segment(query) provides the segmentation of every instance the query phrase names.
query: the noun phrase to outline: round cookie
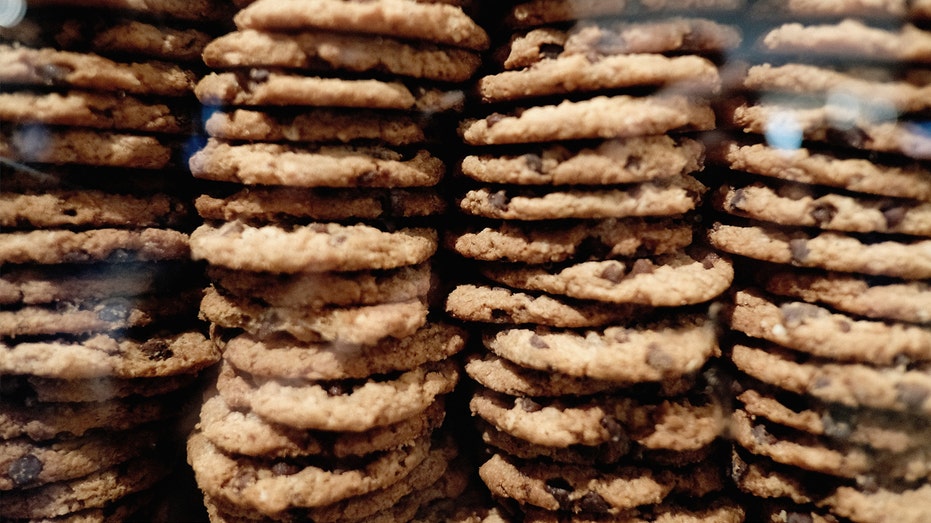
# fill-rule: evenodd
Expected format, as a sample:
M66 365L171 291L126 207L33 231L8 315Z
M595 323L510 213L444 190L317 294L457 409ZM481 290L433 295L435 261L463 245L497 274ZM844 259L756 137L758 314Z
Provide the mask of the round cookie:
M428 362L441 361L459 352L465 346L467 334L462 328L449 324L431 322L426 324L410 335L398 338L386 338L373 345L362 345L347 343L300 343L285 337L256 338L247 334L240 334L229 340L217 341L225 360L235 367L252 375L285 380L290 379L319 380L363 379L369 376L413 369Z
M387 337L402 338L411 335L426 323L427 306L421 299L413 299L402 302L365 305L344 308L327 306L316 309L301 307L268 307L252 299L235 297L221 294L213 286L206 290L200 306L200 317L220 327L242 329L254 336L262 338L279 333L286 333L303 342L336 342L340 344L372 345Z
M619 95L615 96L599 96L576 102L567 100L558 104L532 107L510 114L494 113L483 119L466 119L460 126L459 132L468 145L485 145L596 138L624 138L636 136L662 134L672 131L693 131L708 130L714 127L715 119L714 113L707 103L692 100L682 95L659 95L639 97ZM600 117L592 118L596 114Z
M312 10L299 0L274 1L258 0L237 13L234 20L239 29L296 30L311 28L346 31L405 38L409 40L422 40L471 49L482 50L488 47L489 39L485 31L457 6L450 5L417 3L406 0L379 0L375 2L345 2L337 0L318 1Z
M435 253L438 242L437 231L423 228L401 229L395 232L387 232L365 225L316 224L287 228L271 225L259 227L252 227L237 221L218 226L202 225L191 234L191 255L196 260L205 259L208 263L232 269L259 272L288 273L387 269L423 263Z
M461 172L467 176L481 182L520 185L604 185L641 182L689 174L702 168L704 149L700 142L687 138L676 138L666 135L654 135L605 140L593 145L576 145L565 143L538 145L519 155L485 154L468 154L461 162Z
M327 304L340 306L359 305L373 305L381 303L399 302L427 296L433 284L434 272L429 264L418 264L380 271L332 272L311 272L288 274L256 273L229 269L217 266L207 267L207 273L213 283L227 294L259 300L274 306L320 308Z
M903 24L898 28L891 30L868 26L859 20L846 19L834 24L805 25L800 23L788 23L771 30L761 38L761 47L766 53L783 54L802 53L808 56L815 56L850 59L859 57L892 62L910 62L927 63L931 62L931 34L908 23Z
M820 303L840 311L873 319L884 319L925 324L931 322L931 289L927 283L919 281L884 280L834 272L806 272L776 269L759 276L760 287L771 293L802 300L811 303Z
M103 228L87 231L41 230L0 234L0 262L17 264L26 263L50 264L69 263L147 261L180 260L190 258L189 236L185 233L173 230L149 228L133 230Z
M718 351L713 322L703 315L683 313L682 315L670 315L662 320L630 326L611 326L603 329L580 332L524 328L511 328L485 334L482 339L485 347L502 357L525 367L539 370L554 371L572 376L627 383L634 383L671 380L698 371L707 359Z
M318 382L293 380L281 381L251 377L237 372L229 365L223 365L217 386L220 394L232 408L247 407L267 421L303 429L360 432L379 426L389 425L422 413L440 396L450 392L458 381L458 366L451 360L427 364L403 373L371 378L367 381L349 382Z
M728 289L734 277L734 270L730 260L710 250L698 249L694 251L660 255L654 258L640 258L635 261L618 260L590 261L549 269L545 266L514 266L496 265L479 270L484 276L498 283L516 288L568 296L572 298L612 303L633 303L656 307L689 305L706 302L716 297Z
M845 272L857 272L866 274L914 279L931 279L931 240L925 239L898 241L891 239L874 243L862 241L856 237L829 231L817 233L810 233L800 229L778 228L771 226L744 226L716 223L706 233L712 245L726 252L775 263Z
M480 65L480 56L476 53L462 49L446 48L432 44L399 40L387 37L338 32L306 31L297 33L273 32L247 29L227 34L211 41L206 47L203 54L205 65L215 69L246 67L277 67L295 69L343 70L353 73L375 73L453 83L467 81Z
M484 261L502 261L541 264L594 257L610 258L652 254L664 254L674 252L691 244L693 231L690 224L671 220L654 220L638 218L575 222L567 224L560 222L527 224L519 222L504 222L493 227L475 228L447 234L444 239L447 247L464 257Z
M584 189L580 188L557 191L542 192L522 187L510 188L484 187L468 191L458 201L459 208L469 215L508 220L599 219L677 215L693 211L707 188L696 179L688 175L673 178L657 180L629 186Z
M340 142L345 143L364 140L374 140L395 146L408 145L427 141L423 127L409 114L387 114L383 111L342 109L312 108L296 111L291 108L285 111L238 109L230 111L213 111L205 121L204 128L209 136L220 139L234 141L279 142L285 141L302 142Z
M453 317L464 321L503 324L532 324L566 328L592 327L610 324L615 324L641 316L651 311L634 305L620 306L594 302L583 302L562 299L546 295L537 295L514 291L503 287L480 286L468 284L456 286L448 295L446 302L446 312Z
M282 185L296 187L388 187L392 188L433 186L438 182L445 169L443 162L425 150L419 150L411 154L403 154L381 146L323 145L296 146L268 143L231 144L211 138L188 162L194 177L208 180L234 182L249 185Z
M0 195L0 226L8 229L33 228L67 228L92 226L96 228L118 227L135 228L155 227L178 228L185 226L191 214L189 205L178 197L169 194L157 193L143 197L132 194L121 194L90 189L86 190L55 190L24 193L6 192Z
M6 158L26 162L36 162L60 165L69 164L146 169L162 169L171 166L174 150L167 139L155 136L108 132L101 132L79 128L69 128L55 129L38 126L28 126L0 132L3 140L0 144L0 155Z

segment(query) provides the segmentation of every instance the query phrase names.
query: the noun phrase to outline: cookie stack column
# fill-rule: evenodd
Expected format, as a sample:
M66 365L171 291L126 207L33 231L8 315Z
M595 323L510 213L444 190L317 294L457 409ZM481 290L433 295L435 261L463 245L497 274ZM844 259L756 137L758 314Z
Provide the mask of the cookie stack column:
M461 108L464 96L460 86L479 66L478 50L487 46L487 36L459 6L404 0L354 1L258 1L243 8L234 18L238 29L211 42L203 53L207 65L215 70L200 82L195 92L208 109L208 144L190 159L193 176L213 182L195 204L205 223L192 234L192 255L208 262L211 281L200 311L224 357L215 392L204 403L198 430L189 440L189 457L213 521L274 520L353 521L371 518L404 522L429 500L454 496L463 490L468 471L455 464L457 446L444 436L445 398L458 382L458 365L450 358L465 345L463 330L437 320L431 310L436 282L433 258L438 246L437 224L446 204L436 188L446 164L430 150L443 146L433 126Z
M743 98L729 107L730 119L744 136L721 145L717 155L729 169L714 200L721 219L708 233L713 245L741 257L736 269L741 276L725 318L734 332L730 355L738 374L737 406L731 429L735 445L733 475L738 486L746 492L756 522L797 518L866 522L931 520L931 446L931 287L931 140L926 123L931 104L931 33L913 24L928 24L927 13L909 12L903 2L868 8L850 3L800 5L769 2L770 13L784 13L787 19L767 19L753 50L754 65L745 73Z
M708 100L721 84L715 57L741 41L737 30L708 18L683 18L640 4L541 1L510 5L502 15L507 36L487 74L478 80L482 118L464 120L459 131L473 153L462 161L462 188L457 199L461 226L447 237L447 246L464 258L464 274L475 275L453 290L447 301L447 312L480 328L482 346L469 359L465 371L478 383L470 405L490 455L479 471L486 486L513 518L538 521L639 519L692 516L722 521L739 521L742 509L722 500L726 458L716 451L724 415L706 365L718 351L715 325L709 316L709 302L728 289L733 277L731 262L692 240L697 208L706 189L693 175L703 167L704 151L693 132L713 129L716 122ZM670 2L681 8L710 13L730 6Z
M0 169L3 173L0 200L0 375L0 517L5 521L68 518L94 520L123 519L153 498L155 486L184 460L181 443L187 405L201 393L192 391L199 371L219 360L219 354L196 321L196 304L203 287L202 269L190 263L188 234L193 227L193 208L185 192L189 179L180 156L192 132L194 65L210 36L200 26L220 12L206 2L163 3L140 11L99 10L93 4L116 6L119 2L30 2L25 18L0 30Z

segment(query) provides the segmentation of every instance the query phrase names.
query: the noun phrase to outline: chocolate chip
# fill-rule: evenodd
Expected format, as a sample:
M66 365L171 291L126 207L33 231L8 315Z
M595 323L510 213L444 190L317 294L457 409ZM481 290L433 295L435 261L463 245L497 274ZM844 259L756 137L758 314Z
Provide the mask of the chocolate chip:
M836 144L847 145L856 148L862 148L869 140L869 136L861 129L857 127L841 128L829 128L826 133L826 137L828 141Z
M114 301L106 304L97 314L99 319L106 322L116 322L125 321L129 315L128 304L121 301Z
M662 370L668 369L672 367L674 362L673 357L657 343L651 343L648 348L647 358L647 362L649 366L655 369Z
M748 472L748 466L745 461L735 454L734 453L731 463L731 477L735 483L740 484L742 480Z
M594 514L607 514L612 508L604 498L599 494L590 490L579 500L578 507L582 512Z
M309 228L312 232L319 233L328 233L328 228L326 224L317 222L309 224Z
M640 274L652 274L654 271L654 266L652 262L648 259L639 259L634 262L628 275L629 277L634 276Z
M36 72L40 77L45 85L52 86L61 84L69 74L70 74L75 70L71 66L59 64L42 64L36 68Z
M626 343L630 341L630 334L627 329L621 329L616 332L614 336L615 342L620 343Z
M17 459L9 466L8 475L12 481L15 487L20 487L28 484L36 480L43 469L44 464L39 458L31 454L28 454Z
M776 438L769 433L763 425L754 425L751 430L752 435L757 442L764 444L770 445L776 442Z
M815 305L805 303L793 302L784 304L779 307L781 313L785 324L794 326L804 322L804 320L821 316L824 311Z
M559 57L562 52L564 51L564 47L560 45L552 43L545 43L540 45L539 50L540 55L544 58L550 59L554 59Z
M746 192L744 188L739 188L734 191L734 193L730 200L730 208L738 210L744 210L742 205L746 199Z
M496 112L489 115L485 118L486 124L489 129L507 117L506 115Z
M537 173L543 173L543 161L541 156L536 154L525 154L523 158L528 169L529 169Z
M542 410L542 405L527 397L522 397L517 400L518 405L526 412L533 413Z
M507 211L508 207L508 199L505 191L501 190L491 194L488 197L488 202L491 206L497 210L502 212Z
M532 347L538 349L546 349L550 348L549 344L539 336L537 334L533 334L530 338L529 342Z
M853 425L849 420L839 419L837 413L826 412L822 417L822 424L825 435L836 438L844 439L851 436L853 429Z
M591 64L598 63L601 59L602 54L597 51L593 50L589 50L586 54L586 60Z
M823 226L831 222L837 214L838 210L834 205L827 203L819 203L810 211L810 215L818 225Z
M931 393L926 387L917 384L901 383L896 386L898 400L909 408L917 410L921 409Z
M848 333L852 330L852 326L850 322L845 320L841 320L838 324L840 331L844 333Z
M267 81L270 76L270 71L266 69L256 68L249 71L249 78L252 82L259 83L263 83Z
M624 279L625 273L623 267L619 264L615 263L611 263L601 271L599 276L600 278L611 282L615 284L620 283Z
M703 268L706 270L710 270L714 268L715 263L721 259L717 253L713 252L708 252L710 253L705 254L701 260Z
M908 210L907 207L900 205L891 205L887 206L882 206L881 209L888 228L894 228L898 226L903 222Z
M625 435L624 429L618 421L612 417L606 416L600 420L600 424L609 434L612 442L619 442Z
M337 383L335 384L331 384L326 390L327 394L332 397L340 396L348 393L349 391L343 384Z
M600 35L599 40L594 44L594 48L600 53L604 55L625 54L628 52L629 47L624 37L616 33L605 32Z
M145 354L150 361L163 361L175 356L167 341L161 340L148 340L140 346L140 350Z
M293 464L288 463L284 462L279 462L274 464L271 469L273 474L277 476L288 476L293 475L300 472L301 468Z
M341 245L347 241L347 237L341 233L337 235L333 235L329 240L329 244L333 246L337 246Z
M807 248L807 240L803 239L794 239L789 242L792 260L793 264L805 264L811 251Z
M561 509L569 509L571 502L570 495L574 489L565 479L559 478L554 478L546 481L544 487L547 492L554 497Z
M860 488L864 491L868 493L874 493L879 491L880 486L875 476L870 474L859 476L857 478L857 482Z
M813 523L813 519L811 515L807 513L795 512L788 512L786 515L786 523Z
M829 387L832 383L832 379L822 376L817 378L816 378L813 384L813 388L818 389Z
M632 154L625 159L625 169L629 171L637 171L641 169L642 163L642 158L640 155L636 155Z

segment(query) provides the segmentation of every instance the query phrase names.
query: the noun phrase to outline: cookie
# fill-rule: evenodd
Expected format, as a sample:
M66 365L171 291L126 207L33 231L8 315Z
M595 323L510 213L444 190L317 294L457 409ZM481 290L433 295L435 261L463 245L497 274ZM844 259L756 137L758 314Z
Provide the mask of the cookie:
M22 124L37 124L82 127L112 130L129 130L159 133L180 133L194 130L188 113L184 105L149 101L128 95L71 90L61 93L43 93L31 91L17 91L0 93L0 121Z
M207 267L207 272L212 282L226 294L257 299L272 306L291 307L305 306L318 309L328 304L340 306L359 305L372 305L389 302L399 302L428 296L435 274L427 263L383 271L331 272L311 272L288 274L255 273L228 269L216 266Z
M66 164L74 164L107 167L120 167L138 169L163 169L171 166L174 151L168 140L154 136L109 132L100 132L78 128L65 129L61 130L41 127L29 126L0 132L4 141L0 145L0 155L8 159L24 162L35 162L61 165Z
M500 324L531 324L567 328L593 327L627 321L650 312L649 308L638 307L634 305L609 305L597 302L585 302L563 299L543 294L538 295L520 292L503 287L462 284L453 289L448 295L446 301L446 312L455 318L466 321Z
M724 475L711 465L692 466L687 472L667 469L654 470L631 466L616 467L607 473L581 466L564 466L521 461L495 454L479 468L479 473L493 495L515 499L520 503L553 511L607 515L644 505L658 503L674 492L698 496L723 489Z
M183 232L165 229L148 228L137 230L126 230L103 228L78 232L59 230L40 230L25 232L13 232L0 234L0 261L7 263L36 263L41 264L144 261L182 260L190 257L189 236Z
M67 7L79 6L85 8L90 7L115 10L126 10L133 11L141 15L172 18L191 21L220 20L230 15L229 7L226 3L215 0L197 0L193 1L181 0L158 1L148 0L91 0L87 1L79 0L37 0L29 3L38 7Z
M575 445L594 446L628 439L646 448L679 451L692 451L706 447L721 434L725 425L724 414L720 404L713 401L702 404L685 398L666 399L654 404L628 397L606 395L587 398L571 398L561 399L514 397L480 389L472 397L469 404L472 412L505 433L535 445L563 448Z
M380 0L376 2L344 2L336 0L326 0L317 4L312 11L299 1L272 2L259 0L241 10L233 19L239 29L286 30L290 31L311 28L330 30L349 31L368 34L399 37L411 40L421 40L481 51L488 47L489 39L485 31L457 6L419 3L406 0Z
M619 139L609 139L592 146L578 146L568 143L542 145L520 155L498 155L486 154L468 155L461 162L461 173L480 182L520 185L604 185L642 182L692 173L702 168L704 149L699 142L686 138L674 138L667 135L656 135Z
M756 2L752 8L754 16L769 16L786 17L794 19L809 19L843 17L858 17L866 20L887 18L902 19L907 15L908 8L905 2L878 2L860 1L838 2L815 0L791 0L787 2ZM779 11L775 11L777 4L779 7Z
M918 162L890 165L864 159L839 156L836 151L800 148L789 150L759 144L743 145L727 141L714 154L721 157L735 172L741 171L789 181L842 188L853 191L892 197L909 198L924 201L931 201L931 172Z
M480 65L479 54L462 49L446 48L432 44L404 41L386 37L336 32L308 31L297 33L273 32L246 29L222 36L210 42L204 50L203 57L206 66L217 69L249 67L278 67L291 69L334 70L355 73L382 74L454 83L467 81Z
M445 401L441 396L422 413L390 425L376 427L367 431L336 433L295 429L284 425L267 422L253 412L231 409L220 396L212 396L205 400L200 410L200 422L198 426L205 438L225 453L270 458L292 458L302 456L319 455L340 458L365 455L399 448L411 441L425 436L439 427L445 418Z
M20 380L37 401L44 403L57 403L100 402L118 398L127 398L135 396L154 397L178 391L193 384L198 376L194 373L138 378L116 378L110 377L71 379L66 380L33 376L29 376ZM5 380L14 381L16 377L6 375Z
M618 95L614 96L599 96L576 102L567 100L555 105L547 105L526 108L518 113L494 113L482 119L466 119L461 123L459 132L468 145L481 145L540 142L561 140L606 138L626 138L636 136L663 134L672 131L690 131L709 130L715 126L715 116L708 104L682 95L657 95L640 97ZM598 114L600 118L590 118L594 114Z
M463 329L453 325L441 323L428 323L410 335L400 338L386 338L373 345L361 345L345 343L298 343L292 339L277 337L257 339L247 334L241 334L227 341L218 341L226 361L235 367L252 375L277 379L322 380L363 379L369 376L409 370L429 362L444 360L459 352L465 345L467 334Z
M377 190L312 188L277 186L250 186L228 196L220 197L201 195L195 201L196 210L204 220L229 221L237 220L270 222L291 218L309 218L320 221L393 219L437 215L445 208L445 202L437 192L432 190L402 189Z
M209 73L199 80L194 89L195 94L202 104L209 106L237 105L254 106L278 106L335 107L388 109L430 112L457 110L463 103L464 94L460 91L446 91L433 88L410 88L398 81L384 81L372 79L350 79L294 75L265 69L251 69L235 72Z
M628 326L612 326L601 329L577 332L526 328L511 328L485 334L482 341L485 347L502 357L522 366L539 370L553 371L572 376L627 383L634 383L669 380L698 371L707 359L717 351L717 341L712 322L702 315L685 313L681 315L671 314L659 321Z
M678 12L732 10L744 5L738 0L641 0L637 2L621 3L605 0L530 0L518 3L510 10L505 18L505 24L510 27L531 27L581 19L614 16L641 11L654 13L663 12Z
M626 523L740 523L745 521L745 508L736 502L725 499L715 499L711 500L699 500L690 504L681 500L673 502L642 506L615 517L595 514L567 514L528 507L523 507L524 520L539 523L603 523L609 521L622 521ZM819 521L815 523L830 523Z
M27 341L20 342L10 341L0 344L0 374L28 374L59 379L83 379L101 377L134 378L165 376L197 372L217 362L220 356L216 347L199 332L189 331L160 336L156 335L141 341L122 335L94 335L83 340Z
M204 259L210 264L237 270L260 272L286 273L388 269L423 263L435 253L438 241L436 231L422 228L403 229L390 233L365 225L344 226L335 224L317 224L287 228L271 225L259 227L251 227L237 221L217 226L203 225L190 234L191 256L196 260Z
M234 182L249 185L282 185L296 187L412 187L436 185L445 170L443 162L425 150L404 154L379 146L321 145L296 146L268 143L233 144L210 139L207 144L190 158L189 165L194 177L208 180Z
M634 22L582 21L565 30L555 27L542 27L513 35L507 45L497 51L496 56L505 70L530 67L545 60L576 55L599 57L622 55L676 53L681 54L688 53L712 55L737 47L741 40L740 32L734 27L703 18L672 17L653 20L643 20Z
M901 362L925 362L931 360L931 330L916 325L856 319L809 303L787 300L774 300L753 289L736 291L733 306L725 314L731 328L755 338L765 339L779 345L819 357L840 361L867 363L879 366L897 365Z
M774 91L801 95L816 93L820 94L841 93L878 104L894 107L898 112L905 113L923 111L929 108L931 96L931 85L922 82L920 78L910 78L906 72L901 78L893 76L889 70L880 68L854 67L849 69L825 67L800 63L792 63L777 65L767 63L750 67L743 80L743 85L748 89L760 91Z
M552 268L545 266L508 266L501 264L479 269L482 274L495 282L516 288L568 296L572 298L612 303L632 303L657 307L690 305L709 301L728 289L734 277L734 270L730 260L710 250L698 249L691 251L660 255L654 258L640 258L635 261L620 260L590 261Z
M574 222L566 224L560 222L540 222L530 225L519 222L504 222L493 227L475 228L461 232L455 231L444 236L444 244L462 257L484 261L520 262L531 264L538 264L590 259L594 257L605 258L668 254L690 245L692 241L692 228L689 224L672 220L656 220L632 218Z
M374 140L393 146L408 145L427 141L423 127L409 114L397 114L361 109L343 109L309 108L299 111L290 108L286 111L238 109L230 111L214 110L203 124L208 135L222 140L264 142L339 142L346 143L355 141Z
M96 228L113 227L159 227L182 228L191 214L189 205L180 198L169 194L157 193L143 197L131 194L118 194L89 189L85 190L55 190L24 194L11 192L0 193L0 226L7 229L32 228L72 228L92 226Z
M191 94L194 87L194 73L174 64L154 61L149 62L127 63L118 62L96 55L57 50L50 48L36 49L0 44L0 82L10 85L61 87L99 91L120 91L132 94L147 95L182 96Z
M862 196L849 196L835 192L823 191L811 186L792 184L772 184L755 183L741 186L722 186L714 197L715 207L732 215L791 226L810 227L848 232L903 234L931 237L931 203Z
M931 383L925 370L870 366L857 363L838 363L828 360L801 357L775 345L752 343L740 343L733 346L729 356L739 370L759 380L799 394L809 395L822 401L833 402L852 407L864 407L927 415L931 410Z
M925 324L931 322L931 290L925 282L873 279L852 274L821 272L806 272L776 269L760 276L760 286L770 293L802 300L806 302L823 304L840 311L873 319L882 319Z
M844 272L857 272L865 274L913 279L925 279L931 277L931 240L913 239L902 241L888 240L864 241L857 237L830 231L810 233L800 229L782 228L755 225L747 226L732 225L718 222L708 230L707 236L713 246L727 252L774 263Z
M926 63L931 62L931 34L911 24L906 23L893 30L871 27L855 19L848 19L832 24L804 25L800 23L788 23L771 30L763 36L759 45L766 53L783 54L802 53L811 57L815 56L850 59L861 58L891 62L911 62Z
M305 380L278 380L248 376L226 365L222 368L218 388L220 394L231 407L248 407L259 416L268 421L302 429L360 432L379 426L389 425L422 413L440 396L450 392L458 381L458 366L451 360L430 363L406 372L371 378L367 381L349 382L317 382Z
M574 188L558 191L541 192L523 187L504 188L484 187L467 191L458 201L459 209L471 215L495 219L514 220L539 220L576 218L596 219L679 215L695 209L707 188L692 176L681 176L675 178L652 181L630 186L585 189Z
M703 93L713 93L720 90L721 82L717 68L710 60L694 55L670 57L658 54L606 55L574 54L537 62L527 69L507 71L483 77L478 82L478 90L484 102L500 102L552 95L563 95L580 92L591 92L647 86L656 88Z
M598 463L604 465L615 464L628 455L631 445L629 440L625 437L597 445L587 446L574 445L566 447L549 447L533 444L498 429L481 418L475 418L476 426L481 435L481 441L493 451L524 460L549 461L573 465L592 465Z
M50 483L72 480L115 466L154 448L158 440L157 432L150 429L139 429L126 432L97 432L77 438L64 438L38 443L24 437L0 441L0 489L5 495L18 490L26 490Z

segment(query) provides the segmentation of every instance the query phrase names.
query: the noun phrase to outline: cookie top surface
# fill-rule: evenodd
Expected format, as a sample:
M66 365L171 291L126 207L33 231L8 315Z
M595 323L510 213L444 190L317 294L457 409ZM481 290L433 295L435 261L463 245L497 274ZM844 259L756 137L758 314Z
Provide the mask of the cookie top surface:
M483 344L491 351L522 366L540 370L550 370L573 376L631 383L668 380L696 372L718 348L712 323L706 317L686 314L680 317L672 316L655 324L648 324L628 327L616 326L582 332L519 328L505 329L483 335Z
M0 261L7 263L36 263L40 264L83 263L106 261L116 262L137 261L180 260L190 258L189 239L187 234L174 230L148 228L139 230L97 229L79 232L60 230L42 230L0 234Z
M467 191L458 201L459 208L471 215L508 220L541 220L574 218L595 219L681 215L694 209L708 188L692 176L681 176L628 186L583 188L567 188L562 190L542 192L522 187L484 187Z
M690 245L692 240L692 229L689 224L672 220L652 220L633 218L563 223L562 222L525 224L520 222L505 222L493 227L448 233L444 239L446 245L460 255L472 259L487 261L519 262L537 264L597 258L611 258L670 253Z
M267 143L235 144L211 138L206 145L190 158L189 163L192 174L197 178L254 185L276 185L298 187L411 187L436 185L445 171L444 163L424 149L405 154L380 146L334 145L294 145Z
M194 86L194 74L176 65L160 62L121 63L100 56L56 50L51 48L33 49L0 44L0 81L10 84L65 87L102 91L123 91L134 94L177 96L190 95Z
M715 196L714 201L717 208L733 215L785 225L808 227L851 232L904 234L931 237L931 203L864 196L851 196L834 192L819 190L811 186L796 184L753 183L749 185L722 186Z
M706 102L693 100L681 95L659 95L640 97L619 95L615 96L599 96L581 101L564 101L556 105L530 107L517 114L504 114L494 113L482 119L467 119L460 125L460 133L469 145L482 145L516 143L531 143L549 141L594 138L620 138L663 134L670 131L707 130L714 127L716 117ZM595 113L600 117L591 118Z
M79 342L56 341L8 342L0 344L0 372L7 374L28 374L60 379L80 379L107 376L126 378L151 377L193 373L219 361L219 350L201 334L196 332L186 332L163 337L154 336L144 341L137 341L122 336L96 335Z
M410 370L431 361L439 361L450 357L462 350L466 340L466 332L462 329L448 324L428 323L409 336L401 338L386 338L373 345L360 345L348 343L299 343L292 339L282 338L257 339L244 333L221 343L224 357L231 365L252 375L279 379L322 380L363 379L371 375Z
M240 222L230 222L218 227L203 225L191 234L191 247L193 259L205 259L211 264L238 270L280 273L340 271L386 269L423 263L436 252L438 240L436 231L425 229L402 229L391 234L366 225L345 226L333 224L318 224L287 229L277 226L250 227Z
M450 392L458 381L458 365L450 360L429 363L405 372L357 382L319 382L303 380L284 381L254 377L248 379L246 374L237 372L228 364L222 368L218 388L221 396L233 407L240 405L247 407L266 420L296 428L332 431L365 432L375 427L389 425L422 413L440 396Z
M421 299L413 299L395 303L385 303L347 307L334 307L326 306L316 309L304 307L269 307L257 301L223 294L212 287L207 289L200 306L200 317L223 328L242 329L251 334L262 338L281 333L285 333L303 342L332 342L368 345L377 343L387 337L402 338L409 336L426 323L427 306Z
M782 54L803 53L809 56L819 56L853 58L873 60L927 63L931 62L931 33L906 23L896 30L887 30L876 27L871 27L855 19L846 19L835 24L820 24L806 25L799 23L788 23L769 31L762 39L760 45L765 52Z
M60 165L74 165L108 167L120 167L130 169L164 169L172 166L175 149L172 140L154 135L142 135L123 132L99 131L81 128L48 128L40 126L25 126L0 131L0 156L14 160Z
M396 146L425 142L426 138L423 127L409 114L397 114L365 109L344 109L310 108L299 112L290 108L285 112L264 110L237 109L230 111L213 111L204 124L207 134L218 139L263 142L348 142L370 140Z
M545 267L498 264L480 271L487 277L499 283L517 288L568 296L573 298L612 303L633 303L656 307L689 305L709 301L728 289L734 277L734 269L729 259L705 249L661 255L654 258L640 258L635 261L619 260L587 261L551 269Z
M699 142L686 138L675 138L665 135L606 140L590 146L573 146L569 144L542 145L520 155L495 155L491 154L467 155L460 165L464 175L481 182L526 185L558 186L567 185L603 185L641 182L693 173L701 169L704 150Z
M305 3L298 0L276 1L258 0L237 13L234 20L239 29L294 30L312 28L358 32L379 35L394 36L412 40L424 40L453 46L479 50L487 48L489 41L486 32L457 6L413 2L409 0L379 0L375 2L345 2L337 0L327 0L316 3L313 9L309 9Z
M931 321L931 289L927 283L920 281L906 282L897 280L883 281L871 281L871 279L853 274L806 272L795 270L781 270L777 269L761 276L760 286L767 291L778 295L790 297L812 303L819 303L841 311L874 319L882 319L927 324Z
M278 33L247 29L222 36L210 42L203 52L204 62L213 68L260 67L279 67L291 69L304 69L343 70L355 73L385 74L447 82L463 82L469 79L480 65L479 54L467 50L399 40L383 36L312 31L297 33Z

